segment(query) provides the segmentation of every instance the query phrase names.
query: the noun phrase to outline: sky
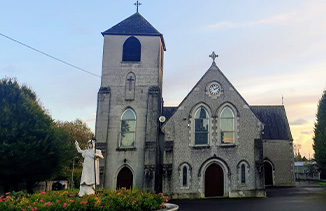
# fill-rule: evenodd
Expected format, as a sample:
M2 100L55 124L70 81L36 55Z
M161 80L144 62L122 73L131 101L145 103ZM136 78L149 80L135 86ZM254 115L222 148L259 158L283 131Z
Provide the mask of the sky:
M139 11L164 37L167 49L164 61L163 97L166 106L177 106L209 68L212 61L208 56L214 51L220 56L216 59L217 65L247 102L250 105L281 105L283 100L295 145L300 145L300 154L309 157L313 156L312 142L314 125L318 102L326 88L326 0L275 0L271 1L251 0L205 0L201 1L169 0L142 0ZM100 76L102 63L103 39L101 32L105 31L136 12L135 0L106 1L102 0L88 1L81 0L51 1L29 0L31 1L2 1L0 12L0 78L9 77L17 79L20 84L25 84L35 91L42 105L55 120L66 121L73 121L78 118L87 123L91 129L95 130L97 94L100 87L100 78L77 69L32 50L5 37L9 37L54 57Z

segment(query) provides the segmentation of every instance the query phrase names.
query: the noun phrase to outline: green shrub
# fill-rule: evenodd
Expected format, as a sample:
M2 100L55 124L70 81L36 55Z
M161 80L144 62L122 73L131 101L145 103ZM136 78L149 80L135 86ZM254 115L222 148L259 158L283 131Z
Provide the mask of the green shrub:
M90 211L105 210L111 211L128 210L138 210L145 211L156 210L162 208L164 202L168 202L168 197L166 197L162 194L157 194L139 191L140 190L134 189L133 191L124 189L112 191L103 189L96 194L78 197L78 190L51 191L34 194L29 194L22 192L17 192L7 193L0 197L0 210L13 210L38 211L72 210Z

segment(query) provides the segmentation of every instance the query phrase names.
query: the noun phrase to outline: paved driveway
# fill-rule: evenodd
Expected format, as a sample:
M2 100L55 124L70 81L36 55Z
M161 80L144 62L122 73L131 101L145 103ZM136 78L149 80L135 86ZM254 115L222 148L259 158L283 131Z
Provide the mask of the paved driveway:
M179 205L179 210L192 211L228 210L234 211L238 210L245 211L255 210L270 211L278 210L291 211L326 211L326 187L319 186L308 184L303 184L301 183L294 187L270 188L266 190L267 194L267 198L241 198L237 199L221 198L212 199L190 200L172 200L169 202Z

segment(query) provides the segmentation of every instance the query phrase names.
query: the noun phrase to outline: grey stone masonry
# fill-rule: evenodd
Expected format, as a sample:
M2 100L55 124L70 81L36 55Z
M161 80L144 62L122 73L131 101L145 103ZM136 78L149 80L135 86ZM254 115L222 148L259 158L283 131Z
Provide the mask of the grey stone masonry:
M164 184L164 191L171 194L174 198L195 197L204 197L205 192L204 187L205 182L204 179L205 171L209 165L215 163L221 166L224 176L224 196L234 197L243 196L255 196L264 195L264 188L261 184L262 176L257 171L256 162L263 162L255 160L255 149L254 145L255 139L260 139L261 135L262 124L251 110L248 105L214 63L188 95L181 103L176 111L167 122L163 125L162 130L165 134L165 143L173 142L173 154L166 148L164 156L164 165L172 165L171 185ZM194 113L199 106L203 106L209 114L209 141L207 145L197 146L194 143ZM230 107L233 111L235 115L235 136L234 143L230 144L222 144L220 135L220 116L221 110L226 106ZM185 163L189 163L191 170L190 181L188 187L183 187L181 183L181 176L180 167ZM217 98L211 97L207 94L207 85L212 82L216 82L220 85L222 94ZM247 175L245 184L239 184L239 164L244 163L247 165L246 171ZM168 176L164 181L169 183ZM257 190L263 190L258 193Z
M157 162L159 162L159 153L157 153L158 139L158 118L161 114L163 66L163 61L164 47L160 36L135 36L139 41L141 45L141 57L140 61L122 61L122 55L124 42L131 36L128 35L104 35L104 41L101 87L98 96L98 103L96 125L96 136L98 143L103 143L106 150L105 158L101 165L104 173L102 186L115 189L117 185L118 174L122 168L127 167L132 173L133 186L143 189L154 191L155 187L155 174L157 174ZM136 126L134 134L135 138L133 146L127 147L121 147L121 119L123 114L126 109L131 109L134 113L136 117Z
M141 190L161 192L175 198L201 198L214 196L225 197L265 197L265 185L294 185L293 158L293 141L284 106L250 106L216 65L215 60L217 56L213 51L211 55L213 63L183 100L178 107L163 107L162 91L163 87L163 72L165 44L163 36L138 12L102 33L104 40L101 84L98 94L95 135L97 140L97 147L103 151L104 159L100 163L101 185L106 188L113 189L132 186Z

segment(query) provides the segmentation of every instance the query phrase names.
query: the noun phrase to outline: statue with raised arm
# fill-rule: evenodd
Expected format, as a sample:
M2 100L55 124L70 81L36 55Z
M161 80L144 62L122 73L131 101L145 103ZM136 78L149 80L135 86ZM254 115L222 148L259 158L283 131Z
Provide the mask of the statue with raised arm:
M102 154L101 150L95 150L95 144L94 140L89 140L88 143L88 149L84 150L81 149L77 141L75 141L75 144L78 152L81 153L84 160L82 173L80 185L80 189L79 196L87 195L96 193L95 192L95 181L98 186L99 182L99 158L104 158ZM95 175L96 173L96 177L95 179Z

